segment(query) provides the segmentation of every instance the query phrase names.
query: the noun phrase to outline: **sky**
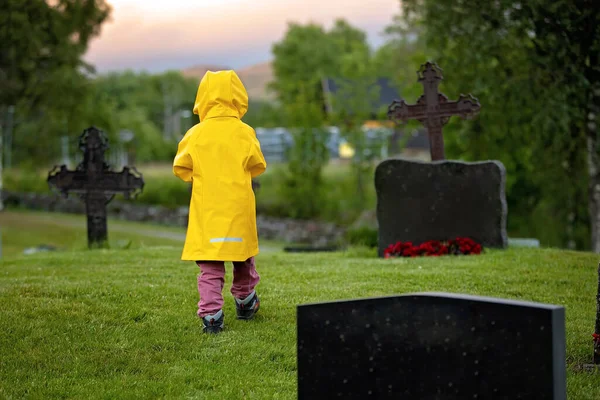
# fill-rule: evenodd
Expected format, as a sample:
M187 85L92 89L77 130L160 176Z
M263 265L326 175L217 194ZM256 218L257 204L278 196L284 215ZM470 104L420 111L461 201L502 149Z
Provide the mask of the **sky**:
M92 40L85 59L93 64L100 73L127 69L160 72L171 69L180 69L197 65L214 65L238 69L271 60L271 45L284 37L288 22L306 23L315 21L327 28L331 27L336 18L341 17L367 33L369 42L374 47L381 45L384 39L381 33L399 11L399 0L108 0L113 9L111 19L103 25L100 36Z

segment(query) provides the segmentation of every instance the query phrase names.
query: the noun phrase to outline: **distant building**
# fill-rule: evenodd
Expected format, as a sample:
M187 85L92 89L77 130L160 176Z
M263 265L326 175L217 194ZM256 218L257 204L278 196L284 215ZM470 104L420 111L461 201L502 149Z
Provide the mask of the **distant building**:
M385 78L375 80L379 88L379 96L373 102L369 111L370 118L361 125L366 137L367 147L366 151L376 151L378 158L396 157L426 161L430 160L429 143L426 130L419 129L408 132L387 119L386 114L387 108L393 101L401 98L399 90L393 86L390 80ZM267 162L286 162L288 158L288 153L294 142L291 130L283 127L273 128L265 128L257 127L256 132ZM355 156L355 150L343 139L339 127L327 127L330 134L327 146L331 160L342 159L349 159ZM330 116L336 112L334 98L340 89L337 79L322 79L324 103L324 109ZM397 155L394 149L397 145L401 150Z
M275 128L259 128L256 131L264 155L267 161L275 163L288 161L288 153L294 142L292 133L289 129L281 127ZM393 156L396 157L426 161L430 160L429 145L425 129L411 131L410 136L406 136L401 132L397 139L402 149L401 153ZM384 147L378 157L387 158L389 142L392 135L392 129L387 121L367 121L363 127L367 141L367 146L372 145L371 149L380 148L383 140ZM328 127L329 139L326 145L331 160L352 158L355 154L354 149L342 138L339 127Z
M408 138L401 127L397 127L394 123L383 116L391 103L395 100L401 99L401 93L393 84L390 79L384 78L380 78L375 81L375 85L379 86L378 98L373 101L369 111L371 119L364 122L363 127L367 135L372 136L372 132L380 129L389 130L388 137L389 142L387 147L390 153L394 153L395 146L400 146L401 150L399 154L391 154L394 156L409 159L430 160L429 142L426 129L419 129L412 132L411 131ZM325 103L324 108L329 115L340 111L335 109L336 105L334 99L340 90L340 80L332 78L322 78L323 95ZM343 154L353 154L352 149L343 144L344 148Z
M422 127L411 132L406 137L402 131L398 139L401 145L402 150L398 156L400 158L425 161L431 161L429 142L427 130Z
M375 81L375 85L379 88L378 98L373 100L370 111L371 119L378 119L378 117L393 101L401 98L400 92L392 83L388 78L380 78ZM322 85L326 112L330 115L340 110L335 110L335 103L334 99L337 93L339 93L341 80L332 78L324 78L322 81ZM350 83L347 80L343 83Z

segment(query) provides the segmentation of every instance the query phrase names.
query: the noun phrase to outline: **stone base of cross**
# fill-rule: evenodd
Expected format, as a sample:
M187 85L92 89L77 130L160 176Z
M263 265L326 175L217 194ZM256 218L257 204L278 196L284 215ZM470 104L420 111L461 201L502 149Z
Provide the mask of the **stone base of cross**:
M121 172L113 172L104 160L104 154L108 147L108 140L105 134L94 126L85 130L79 139L79 146L84 154L84 158L74 171L69 171L65 165L57 167L50 171L47 181L50 187L61 192L66 198L71 193L79 194L86 204L88 243L89 248L104 247L108 239L107 228L107 217L106 206L118 192L129 198L134 197L143 191L144 182L141 174L134 167L124 167Z
M442 129L451 116L460 116L465 119L475 116L479 111L481 106L476 98L471 95L461 95L457 101L449 101L445 95L438 92L439 83L443 80L442 71L436 64L427 61L418 72L418 80L424 86L424 93L414 105L409 105L403 100L394 100L388 110L388 117L397 123L412 120L417 120L425 126L428 132L432 161L445 160L444 143Z

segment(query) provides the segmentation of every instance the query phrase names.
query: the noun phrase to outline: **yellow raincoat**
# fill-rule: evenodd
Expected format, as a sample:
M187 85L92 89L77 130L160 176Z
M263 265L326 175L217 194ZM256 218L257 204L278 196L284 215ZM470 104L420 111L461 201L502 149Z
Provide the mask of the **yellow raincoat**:
M255 198L250 179L256 177L265 172L266 164L255 131L241 120L248 108L248 95L240 79L234 71L209 72L205 75L200 83L193 111L199 116L201 122L190 129L179 144L173 167L174 174L185 182L192 182L192 192L187 233L181 260L228 261L243 261L258 254Z

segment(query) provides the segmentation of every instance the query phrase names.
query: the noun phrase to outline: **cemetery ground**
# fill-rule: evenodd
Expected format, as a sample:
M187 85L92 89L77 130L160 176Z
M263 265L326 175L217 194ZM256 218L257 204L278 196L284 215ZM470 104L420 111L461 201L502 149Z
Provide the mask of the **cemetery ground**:
M51 213L13 209L9 209L0 212L0 232L2 236L2 253L4 257L12 257L22 254L24 250L42 245L48 245L54 247L59 251L74 251L87 249L87 242L86 221L84 216L75 214ZM118 249L130 249L161 246L182 246L185 238L185 228L164 226L156 224L131 222L108 218L108 223L110 227L108 247ZM265 251L281 250L284 244L274 241L262 241L261 248Z
M87 248L86 216L69 214L34 212L28 212L21 210L6 210L0 213L0 229L2 236L2 253L4 257L12 257L22 253L25 249L43 245L51 246L59 250L82 250ZM109 218L110 229L109 242L110 247L122 248L126 247L133 248L164 245L177 245L182 243L185 234L182 229L159 226L115 220Z
M600 399L600 374L581 371L581 365L591 362L597 276L597 254L559 250L513 248L505 251L491 250L480 256L414 258L410 259L376 259L374 250L353 248L344 252L313 254L288 254L278 251L266 251L256 258L262 281L258 289L263 304L254 321L236 321L234 304L227 291L231 282L231 267L227 272L225 295L226 330L218 336L202 335L200 321L195 317L197 267L192 263L179 261L181 243L164 241L161 246L89 251L81 250L8 256L2 260L0 272L0 398L147 398L296 399L296 304L427 291L438 291L517 299L562 305L566 306L566 328L569 399ZM116 236L115 222L110 221L110 236ZM83 223L78 229L82 237L85 231Z

